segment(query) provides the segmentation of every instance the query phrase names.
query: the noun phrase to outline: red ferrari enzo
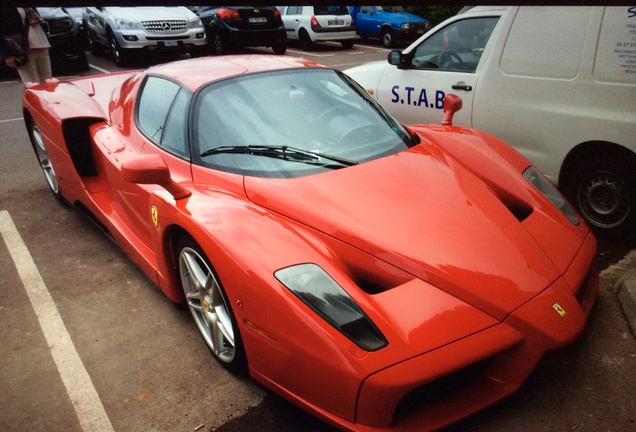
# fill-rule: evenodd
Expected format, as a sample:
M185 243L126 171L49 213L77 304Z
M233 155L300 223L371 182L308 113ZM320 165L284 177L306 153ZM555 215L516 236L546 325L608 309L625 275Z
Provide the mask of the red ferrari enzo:
M54 196L87 212L174 302L186 303L213 357L230 370L247 370L255 380L339 428L360 431L435 429L469 415L518 389L546 351L568 343L581 332L596 296L599 276L590 268L597 244L594 236L550 182L533 165L499 139L480 131L449 125L402 126L345 74L307 61L279 56L232 56L186 60L135 71L27 86L23 96L24 118L36 154Z

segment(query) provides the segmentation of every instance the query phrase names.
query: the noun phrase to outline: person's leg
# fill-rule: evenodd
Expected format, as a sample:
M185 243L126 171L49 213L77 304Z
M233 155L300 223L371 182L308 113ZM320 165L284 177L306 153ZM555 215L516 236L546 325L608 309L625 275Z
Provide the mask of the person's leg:
M39 77L39 82L42 83L47 79L52 78L51 62L50 61L49 48L41 50L43 51L38 52L36 65L37 69L37 73Z
M38 82L38 75L35 62L31 58L26 64L16 68L22 80L25 85L30 82Z

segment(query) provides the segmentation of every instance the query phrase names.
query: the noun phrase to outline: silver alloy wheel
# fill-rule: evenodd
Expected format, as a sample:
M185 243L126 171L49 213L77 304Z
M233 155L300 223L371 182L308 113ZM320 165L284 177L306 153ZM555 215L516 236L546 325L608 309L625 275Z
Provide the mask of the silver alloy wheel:
M31 131L34 143L34 147L38 161L44 173L46 179L53 193L57 195L59 194L59 186L53 166L49 158L48 153L44 145L42 135L35 123L32 127Z
M227 301L220 285L210 267L199 253L191 247L184 247L179 253L179 272L183 289L186 297L186 301L198 328L206 343L220 362L229 363L234 361L236 353L236 343L230 311Z

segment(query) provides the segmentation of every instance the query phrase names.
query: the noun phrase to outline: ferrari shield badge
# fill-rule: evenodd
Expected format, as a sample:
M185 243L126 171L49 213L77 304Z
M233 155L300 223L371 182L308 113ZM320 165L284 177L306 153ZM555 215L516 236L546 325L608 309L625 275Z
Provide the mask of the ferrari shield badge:
M565 317L567 314L565 310L557 303L555 303L552 306L553 308L561 317Z
M158 210L154 204L151 208L151 215L153 223L155 227L158 227Z

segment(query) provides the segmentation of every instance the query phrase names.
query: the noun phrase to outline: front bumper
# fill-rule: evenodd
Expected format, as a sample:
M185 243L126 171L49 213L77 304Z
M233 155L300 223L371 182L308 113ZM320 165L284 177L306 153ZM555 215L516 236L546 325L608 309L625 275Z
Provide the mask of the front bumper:
M511 313L503 322L451 344L426 353L376 373L364 380L358 398L355 423L336 421L341 427L358 431L415 431L434 430L459 420L509 395L520 387L546 352L565 345L575 339L581 332L592 308L598 289L599 280L598 273L590 267L596 248L596 241L591 232L566 273L540 294Z
M173 49L189 49L196 46L204 46L208 43L205 35L205 31L202 27L189 30L186 32L176 34L170 33L165 34L157 33L150 34L142 31L131 31L117 32L115 35L119 44L122 49L146 49L150 50Z

